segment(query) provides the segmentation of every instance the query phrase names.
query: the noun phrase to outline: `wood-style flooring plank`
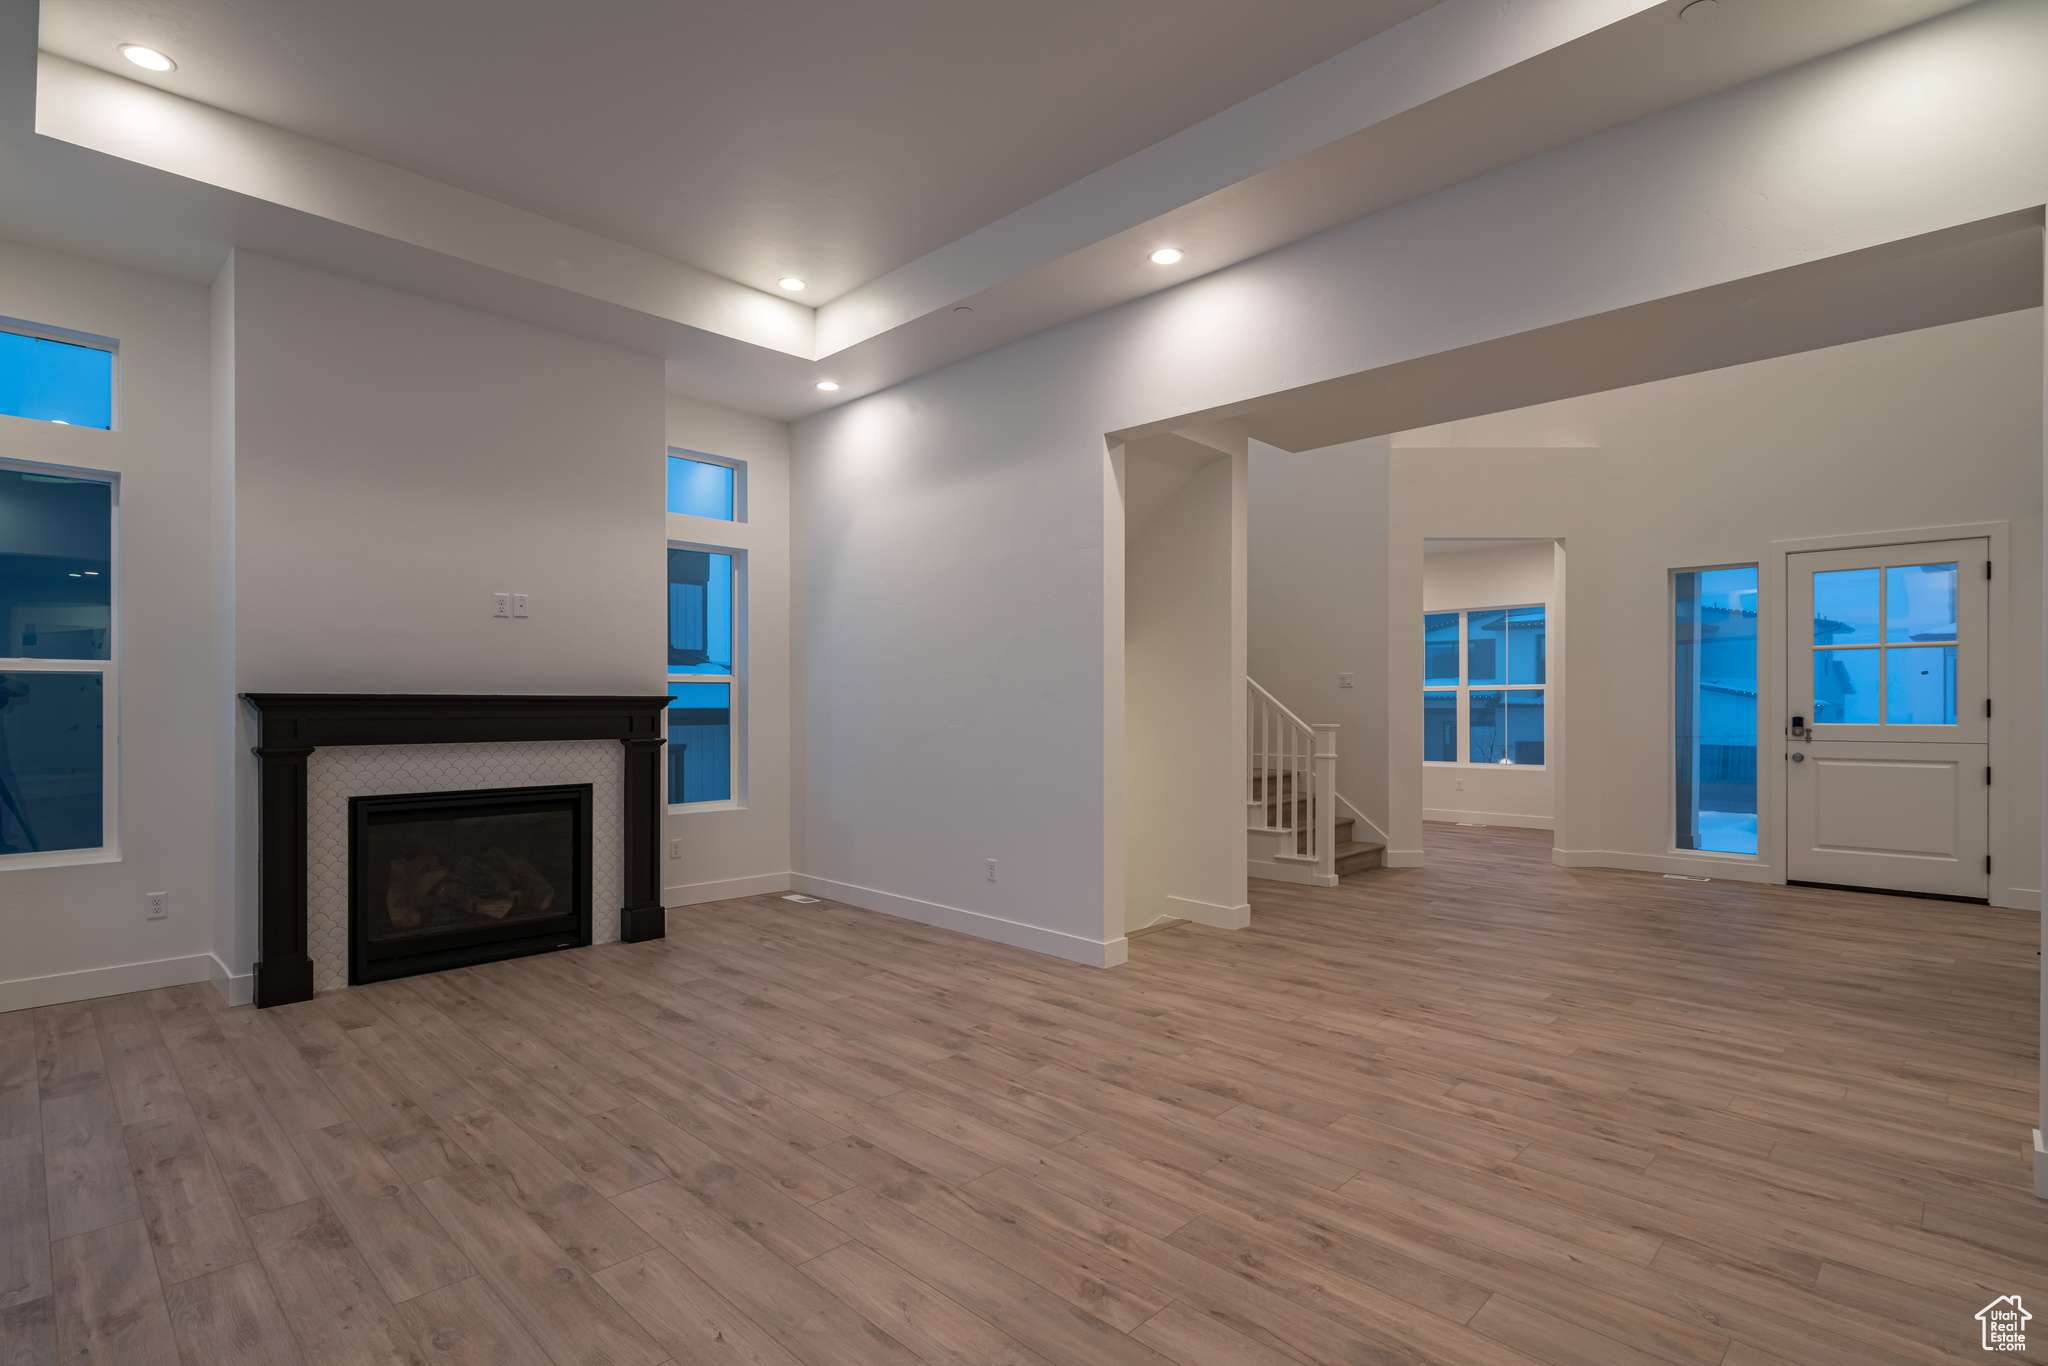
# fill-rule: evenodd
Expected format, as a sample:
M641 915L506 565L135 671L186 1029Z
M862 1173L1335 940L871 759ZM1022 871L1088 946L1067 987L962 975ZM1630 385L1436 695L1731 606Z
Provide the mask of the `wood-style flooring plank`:
M480 1277L472 1277L404 1302L396 1307L420 1344L426 1361L441 1366L509 1366L513 1363L545 1362L546 1354L518 1320Z
M58 1241L53 1248L57 1337L61 1360L81 1366L179 1366L180 1356L146 1230L139 1219L87 1231Z
M125 1137L136 1187L160 1276L166 1284L174 1284L246 1261L253 1255L239 1216L196 1119L188 1111L126 1127Z
M315 1186L391 1299L398 1302L468 1277L475 1271L410 1188L385 1160L380 1150L351 1123L296 1134L292 1140Z
M288 1136L284 1133L248 1078L237 1077L210 1085L189 1088L199 1122L240 1215L246 1217L304 1202L315 1194L315 1188Z
M419 1366L424 1359L417 1342L342 1225L318 1198L255 1215L246 1223L284 1315L293 1328L307 1366Z
M165 1289L172 1329L187 1362L219 1366L302 1366L303 1358L262 1265L250 1260L169 1286Z

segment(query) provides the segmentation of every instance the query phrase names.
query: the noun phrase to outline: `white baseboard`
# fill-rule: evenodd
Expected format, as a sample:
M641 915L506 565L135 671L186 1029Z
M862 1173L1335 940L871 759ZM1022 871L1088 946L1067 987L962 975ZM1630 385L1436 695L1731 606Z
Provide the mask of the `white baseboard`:
M253 1000L253 973L235 976L217 957L209 955L209 980L230 1007L252 1004Z
M1337 877L1320 874L1313 862L1268 860L1256 858L1247 858L1247 877L1306 885L1337 886Z
M218 961L209 953L154 961L116 965L0 982L0 1013L210 980Z
M1382 853L1382 866L1390 868L1399 867L1425 867L1425 859L1423 850L1401 850L1387 849Z
M1781 881L1774 868L1766 865L1706 854L1680 852L1658 855L1602 850L1570 850L1555 847L1552 860L1555 866L1581 868L1607 868L1658 873L1675 873L1727 880L1769 884Z
M1225 906L1170 894L1165 897L1175 914L1181 918L1217 928L1240 929L1249 925L1251 916L1250 905Z
M1993 905L2005 908L2040 911L2043 903L2041 890L2024 888L2003 888L1994 890L1994 894L1990 899Z
M1523 814L1468 811L1424 808L1422 818L1428 822L1451 823L1470 823L1517 828L1552 830L1555 824L1553 818Z
M667 886L662 889L662 903L664 907L677 907L792 890L792 874L787 871L745 877Z
M795 872L789 877L792 890L931 925L1097 967L1119 966L1128 960L1128 943L1122 935L1104 942L874 889Z

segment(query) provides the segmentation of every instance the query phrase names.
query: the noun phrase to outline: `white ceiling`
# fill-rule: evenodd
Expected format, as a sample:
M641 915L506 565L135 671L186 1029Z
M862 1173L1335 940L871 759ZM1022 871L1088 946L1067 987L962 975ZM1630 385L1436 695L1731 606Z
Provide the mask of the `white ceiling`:
M580 0L343 0L43 0L40 44L45 50L491 197L766 290L791 273L810 282L803 301L821 304L1349 48L1432 4L1432 0L882 0ZM123 41L157 47L180 63L174 74L149 76L117 55Z
M428 0L40 0L0 7L0 236L206 283L235 248L267 253L665 357L672 390L790 419L1235 263L1546 151L1967 4L1964 0L1722 0L1707 22L1679 20L1685 0L948 0ZM122 61L118 41L159 46L181 64L160 77ZM1187 260L1166 268L1145 261L1163 243L1187 247ZM774 287L789 272L812 283L795 299Z

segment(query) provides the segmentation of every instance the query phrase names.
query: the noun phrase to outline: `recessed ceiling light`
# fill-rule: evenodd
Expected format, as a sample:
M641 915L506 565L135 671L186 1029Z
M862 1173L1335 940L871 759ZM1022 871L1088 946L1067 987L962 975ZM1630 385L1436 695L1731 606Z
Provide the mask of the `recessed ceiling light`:
M1177 248L1165 247L1152 252L1149 259L1155 264L1162 265L1171 265L1177 263L1183 259L1183 252Z
M166 55L152 48L135 44L122 44L119 50L130 62L145 69L156 72L169 72L176 70L176 63Z
M1710 17L1717 8L1717 0L1692 0L1692 3L1684 5L1680 10L1678 16L1681 20L1692 21Z
M829 380L817 382L816 388L821 391L830 392L837 391L840 387L839 383Z
M800 291L806 288L806 282L799 278L791 276L782 278L778 282L779 287L792 292Z

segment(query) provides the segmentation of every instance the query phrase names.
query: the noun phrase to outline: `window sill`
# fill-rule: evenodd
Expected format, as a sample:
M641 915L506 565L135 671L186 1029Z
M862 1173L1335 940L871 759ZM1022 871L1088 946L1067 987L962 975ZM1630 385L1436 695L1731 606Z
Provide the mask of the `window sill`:
M680 815L707 812L745 810L745 804L736 798L716 801L691 803L670 804L665 808L668 815Z
M113 863L121 861L121 856L117 850L101 848L88 850L72 850L6 855L0 855L0 872L16 869L28 869Z
M1478 763L1466 761L1436 761L1424 760L1424 768L1493 771L1536 772L1547 772L1547 764L1539 765L1488 763Z

